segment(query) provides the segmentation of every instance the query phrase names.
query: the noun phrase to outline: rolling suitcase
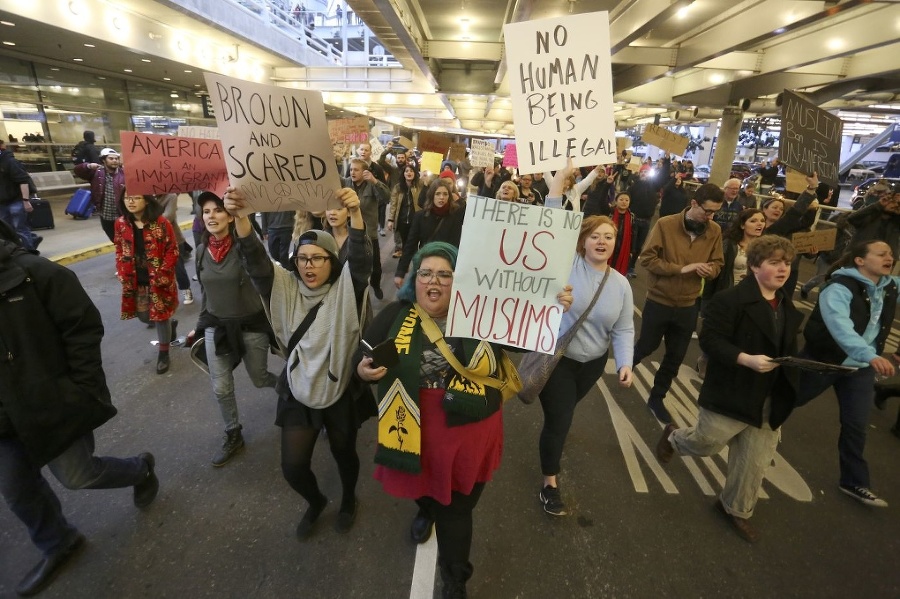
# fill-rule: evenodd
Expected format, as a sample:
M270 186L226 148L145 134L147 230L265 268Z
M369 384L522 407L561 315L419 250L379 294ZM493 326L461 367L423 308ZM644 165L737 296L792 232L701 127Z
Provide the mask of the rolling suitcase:
M51 229L55 228L54 218L49 201L37 198L33 198L29 200L33 208L32 212L28 214L27 219L28 224L31 229Z
M66 207L65 214L70 215L77 219L80 218L87 219L93 214L94 206L91 200L91 192L87 189L78 189L73 195Z

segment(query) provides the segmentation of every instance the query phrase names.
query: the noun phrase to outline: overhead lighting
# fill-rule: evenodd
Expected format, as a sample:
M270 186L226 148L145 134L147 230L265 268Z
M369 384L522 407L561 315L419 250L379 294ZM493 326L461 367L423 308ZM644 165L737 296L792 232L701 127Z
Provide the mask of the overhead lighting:
M179 96L179 94L175 92L172 92L170 95L171 98L178 98Z
M832 38L826 44L829 49L835 51L839 50L843 48L845 44L844 40L840 38Z
M150 63L153 62L149 59L144 58L140 60L145 63Z
M163 80L166 81L171 81L171 78L167 77L164 77Z
M9 46L13 46L17 45L13 42L9 41L3 41L2 44L5 45Z
M73 58L73 61L78 62L83 62L83 59L81 58Z
M2 20L4 21L0 21L0 24L11 27L15 26L15 23L8 21Z
M124 72L128 73L132 73L134 71L131 69L123 69Z
M683 7L677 11L676 16L679 19L685 19L688 15L690 11L690 5Z
M77 16L82 14L85 10L84 3L79 0L69 0L68 7L71 13Z
M85 42L84 47L91 48L95 48L95 46L94 44L86 43Z
M189 69L186 69L185 68L184 73L192 73L193 71Z

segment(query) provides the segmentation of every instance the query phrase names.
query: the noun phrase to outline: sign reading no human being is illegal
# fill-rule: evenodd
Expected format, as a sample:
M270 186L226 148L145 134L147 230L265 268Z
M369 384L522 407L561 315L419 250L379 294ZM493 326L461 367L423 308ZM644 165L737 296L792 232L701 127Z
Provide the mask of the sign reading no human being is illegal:
M255 83L210 73L204 73L219 130L231 184L241 190L249 205L243 213L295 210L322 211L339 204L334 194L341 186L331 145L321 92L292 89Z
M609 19L606 11L506 24L504 33L519 165L524 173L563 169L569 156L577 167L616 162L616 151L609 36Z

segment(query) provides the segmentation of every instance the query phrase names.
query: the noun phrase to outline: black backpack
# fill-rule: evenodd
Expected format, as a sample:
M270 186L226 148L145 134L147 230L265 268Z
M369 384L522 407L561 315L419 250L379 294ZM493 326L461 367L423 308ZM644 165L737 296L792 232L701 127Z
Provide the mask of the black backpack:
M71 159L74 165L81 164L85 162L87 157L86 145L86 141L79 141L74 147L71 154Z

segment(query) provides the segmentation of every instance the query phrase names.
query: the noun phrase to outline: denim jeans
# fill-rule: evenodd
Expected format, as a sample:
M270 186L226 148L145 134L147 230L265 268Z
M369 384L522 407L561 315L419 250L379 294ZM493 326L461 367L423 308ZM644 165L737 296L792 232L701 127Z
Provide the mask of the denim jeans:
M634 271L636 264L650 231L651 219L634 218L632 225L632 254L629 263L629 270Z
M0 204L0 218L12 227L16 232L20 238L24 247L28 249L34 249L31 231L27 223L27 213L21 200L14 200L8 204Z
M59 500L41 473L41 468L29 458L22 443L16 438L0 438L0 491L11 510L26 526L33 543L46 555L50 555L68 538L75 532L75 528L65 519ZM48 463L49 469L61 484L69 489L101 489L133 486L146 478L148 471L146 462L138 457L126 458L94 457L94 433L89 433L76 441L58 457Z
M702 457L718 454L727 444L729 449L726 479L720 499L727 512L733 516L746 519L752 516L762 481L775 453L780 433L771 429L767 422L761 429L700 407L697 425L690 428L677 429L670 435L670 441L678 454Z
M640 334L635 346L633 363L636 367L641 360L655 351L664 339L666 348L664 356L655 376L649 399L662 401L670 389L672 380L676 376L685 356L696 327L698 312L698 303L688 307L672 307L647 299L643 310Z
M839 406L839 415L841 427L838 442L841 486L857 486L870 488L869 468L863 454L865 449L866 433L869 423L870 412L873 405L875 375L874 368L866 367L850 373L842 374L820 374L809 371L801 371L800 388L797 405L803 405L821 394L830 387L834 387ZM811 357L803 353L801 357Z
M227 430L237 429L239 425L237 402L234 391L234 378L231 366L233 362L231 354L216 355L215 346L215 328L211 327L205 330L205 341L208 364L215 397L219 404L220 410ZM267 334L244 331L243 338L245 349L243 360L247 373L256 388L270 387L274 388L277 380L277 376L267 371L267 359L269 348L269 338Z

